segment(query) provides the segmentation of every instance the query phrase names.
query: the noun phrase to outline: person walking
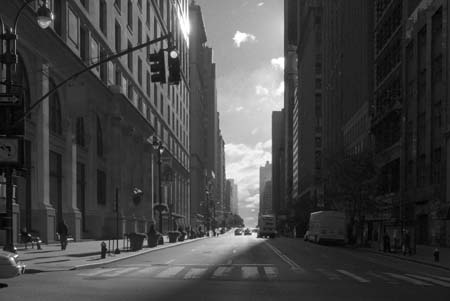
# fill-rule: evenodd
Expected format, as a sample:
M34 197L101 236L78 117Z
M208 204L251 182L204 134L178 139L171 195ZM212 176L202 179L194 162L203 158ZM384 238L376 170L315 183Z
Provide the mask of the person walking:
M58 229L57 230L59 235L61 246L61 250L65 250L67 246L68 227L63 219L62 219L58 225Z
M409 256L410 254L411 256L411 252L410 241L411 241L409 232L406 230L405 229L404 236L404 242L403 251L403 255L406 255L407 252Z

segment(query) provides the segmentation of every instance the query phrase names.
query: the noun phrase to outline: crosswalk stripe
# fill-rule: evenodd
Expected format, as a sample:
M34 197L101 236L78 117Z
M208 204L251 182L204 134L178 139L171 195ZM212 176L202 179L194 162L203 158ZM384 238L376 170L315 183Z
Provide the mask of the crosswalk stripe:
M181 266L172 266L163 271L159 273L154 277L159 278L168 278L173 277L185 268Z
M315 269L325 275L328 279L333 280L341 280L341 278L338 274L328 271L324 269L318 268L319 269Z
M231 272L233 268L234 267L229 267L219 266L221 267L217 267L217 268L214 272L212 276L213 278L224 277L228 276Z
M184 279L196 279L200 278L205 274L208 269L206 268L192 268L185 274Z
M162 267L156 266L149 266L133 272L132 275L138 275L151 274L155 272L161 268Z
M432 284L428 283L418 280L405 276L392 273L384 273L394 278L406 281L417 285L428 286L432 286Z
M116 271L112 271L109 273L105 273L101 276L108 277L113 277L118 276L122 274L124 274L131 271L138 269L137 267L132 267L128 268L118 268L114 270Z
M278 274L278 269L275 267L269 266L265 266L264 269L264 271L268 279L273 279L277 278Z
M363 283L367 283L371 281L369 280L368 280L345 270L336 270L339 272L356 280Z
M438 280L423 276L411 274L405 274L408 276L416 278L430 282L436 284L446 287L450 287L450 283L445 282L440 280Z
M240 268L242 269L241 270L243 279L257 279L259 278L259 274L258 269L257 267L248 266L244 266Z
M100 268L102 269L98 269L91 271L93 272L88 272L82 273L76 274L80 276L90 277L98 275L103 273L107 273L107 272L115 270L115 268Z
M398 284L398 282L396 280L388 278L388 277L375 273L371 271L370 271L366 273L369 275L380 279L381 279L389 283L394 284Z

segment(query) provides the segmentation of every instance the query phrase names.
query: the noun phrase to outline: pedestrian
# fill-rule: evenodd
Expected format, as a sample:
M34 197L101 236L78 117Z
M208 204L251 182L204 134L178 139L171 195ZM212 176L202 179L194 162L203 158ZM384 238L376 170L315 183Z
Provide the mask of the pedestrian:
M411 256L410 237L409 232L406 230L405 229L404 236L404 242L403 251L403 255L406 255L407 252L409 256L410 254Z
M383 237L383 251L386 252L390 252L390 239L389 235L385 230Z
M66 249L67 245L68 227L63 219L62 219L58 225L58 232L60 240L61 245L61 249L64 250Z

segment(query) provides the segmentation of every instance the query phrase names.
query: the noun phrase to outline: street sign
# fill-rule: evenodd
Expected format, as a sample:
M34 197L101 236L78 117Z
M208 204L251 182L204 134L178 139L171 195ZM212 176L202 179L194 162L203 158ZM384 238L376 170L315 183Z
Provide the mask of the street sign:
M10 166L21 165L22 157L22 152L23 138L15 137L2 137L0 140L0 166Z

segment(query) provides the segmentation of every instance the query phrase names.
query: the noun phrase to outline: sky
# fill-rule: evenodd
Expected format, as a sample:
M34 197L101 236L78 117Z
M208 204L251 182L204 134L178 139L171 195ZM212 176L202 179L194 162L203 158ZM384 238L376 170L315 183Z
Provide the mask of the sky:
M265 161L271 161L271 119L272 111L279 110L283 107L284 84L283 79L284 62L283 53L283 0L269 0L265 1L253 0L196 0L195 2L201 7L207 35L207 45L213 49L213 60L216 64L217 94L218 110L220 114L220 126L225 142L226 164L226 177L234 179L238 186L239 213L248 227L256 226L259 203L259 167L265 165Z

